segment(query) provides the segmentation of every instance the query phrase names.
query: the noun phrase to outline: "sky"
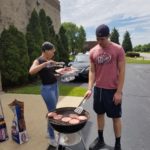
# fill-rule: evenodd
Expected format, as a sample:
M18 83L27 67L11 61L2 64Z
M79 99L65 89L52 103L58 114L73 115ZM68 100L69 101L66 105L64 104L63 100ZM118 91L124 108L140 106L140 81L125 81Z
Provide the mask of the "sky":
M75 24L79 27L82 25L84 28L86 32L86 37L87 41L91 41L96 40L95 35L95 28L101 24L105 24L109 26L111 32L114 27L118 30L119 34L119 40L121 44L122 42L124 33L127 31L130 33L130 36L133 47L134 46L141 44L141 45L150 43L150 0L60 0L61 12L61 23L66 22L71 22Z

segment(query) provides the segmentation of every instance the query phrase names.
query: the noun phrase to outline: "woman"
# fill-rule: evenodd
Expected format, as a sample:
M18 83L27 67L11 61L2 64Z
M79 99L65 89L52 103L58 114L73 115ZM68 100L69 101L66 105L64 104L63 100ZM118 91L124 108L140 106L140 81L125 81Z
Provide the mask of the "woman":
M42 45L41 52L42 50L41 56L34 60L32 65L29 71L30 74L32 75L38 73L40 77L42 83L41 90L41 94L44 100L47 107L48 111L53 111L56 107L56 106L58 99L58 89L57 78L55 74L55 67L56 63L53 59L52 61L55 51L55 49L53 44L49 42L44 42ZM56 143L54 131L49 122L48 124L48 130L51 143L50 146L52 147L56 147Z

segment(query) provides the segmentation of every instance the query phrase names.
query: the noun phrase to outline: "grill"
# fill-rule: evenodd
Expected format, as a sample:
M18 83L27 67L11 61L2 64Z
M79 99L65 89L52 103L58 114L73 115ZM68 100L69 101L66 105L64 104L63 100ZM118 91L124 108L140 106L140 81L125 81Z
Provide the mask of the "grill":
M66 147L69 146L74 145L80 142L82 142L82 143L84 147L85 150L86 148L85 143L81 135L81 134L80 130L85 126L89 118L89 114L86 110L82 110L84 111L80 114L86 116L87 118L87 120L81 121L77 124L72 124L74 125L67 123L65 123L59 120L54 120L53 118L49 118L49 122L54 129L55 130L59 133L58 136L57 149L55 150L64 150L64 148L61 149L59 145L61 145L65 146L65 148L72 150L70 149L72 148ZM54 111L55 112L58 114L63 114L61 115L67 116L69 114L75 114L74 109L76 108L74 107L62 107L64 108L59 108ZM69 139L64 142L62 142L63 137L68 137L66 138ZM77 139L72 141L71 140L72 138Z

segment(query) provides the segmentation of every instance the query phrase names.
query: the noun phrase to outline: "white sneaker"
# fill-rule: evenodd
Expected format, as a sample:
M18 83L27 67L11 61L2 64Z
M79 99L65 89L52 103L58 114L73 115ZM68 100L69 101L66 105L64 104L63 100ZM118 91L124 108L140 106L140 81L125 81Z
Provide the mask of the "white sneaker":
M50 139L50 145L53 145L51 146L57 147L57 143L55 139Z

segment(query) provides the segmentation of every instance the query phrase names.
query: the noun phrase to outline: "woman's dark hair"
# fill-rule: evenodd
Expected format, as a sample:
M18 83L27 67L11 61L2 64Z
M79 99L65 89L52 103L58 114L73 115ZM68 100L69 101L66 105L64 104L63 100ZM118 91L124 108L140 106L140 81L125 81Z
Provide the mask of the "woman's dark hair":
M54 45L51 43L46 41L46 42L43 43L41 49L43 51L50 50L54 49Z

